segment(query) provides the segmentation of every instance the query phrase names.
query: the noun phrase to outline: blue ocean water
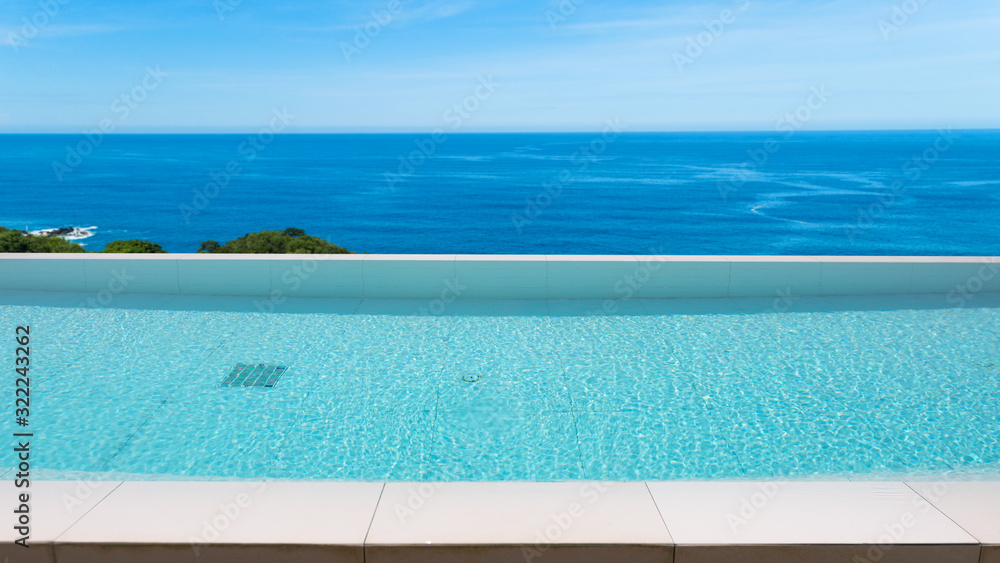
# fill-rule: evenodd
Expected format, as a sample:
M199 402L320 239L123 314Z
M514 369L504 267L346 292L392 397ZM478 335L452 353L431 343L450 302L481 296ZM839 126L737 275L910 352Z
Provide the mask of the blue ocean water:
M83 241L90 250L100 250L109 240L138 238L156 241L172 252L194 252L204 240L226 241L252 231L297 227L358 252L382 253L671 254L962 255L1000 255L1000 131L696 133L555 134L369 135L115 135L89 141L84 135L0 135L0 224L9 228L97 227L95 235Z

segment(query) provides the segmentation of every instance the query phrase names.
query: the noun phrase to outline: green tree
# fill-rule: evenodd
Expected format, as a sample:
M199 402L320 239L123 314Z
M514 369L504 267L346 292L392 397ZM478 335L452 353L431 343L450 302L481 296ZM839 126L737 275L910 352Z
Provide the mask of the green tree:
M167 253L159 244L147 241L134 239L132 240L121 240L108 243L102 253Z
M213 253L220 248L220 244L217 241L211 240L202 243L197 251L199 253Z
M221 246L215 241L204 241L197 252L214 253L257 254L354 254L352 252L318 237L309 236L301 229L290 228L283 231L263 231L255 233L251 233L230 241Z
M6 229L0 226L0 252L11 253L76 253L85 252L84 248L78 244L70 242L60 237L47 237L32 235L23 231Z

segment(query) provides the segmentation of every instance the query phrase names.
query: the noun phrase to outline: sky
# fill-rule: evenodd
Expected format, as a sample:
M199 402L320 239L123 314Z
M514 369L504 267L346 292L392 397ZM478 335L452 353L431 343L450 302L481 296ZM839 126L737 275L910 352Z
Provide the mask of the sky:
M616 120L632 131L774 130L783 126L809 130L870 129L1000 128L1000 2L977 0L727 0L695 2L684 0L429 0L324 1L194 0L123 2L86 0L3 0L0 15L0 133L41 132L78 133L103 127L108 133L245 132L271 127L282 132L367 132L600 131Z

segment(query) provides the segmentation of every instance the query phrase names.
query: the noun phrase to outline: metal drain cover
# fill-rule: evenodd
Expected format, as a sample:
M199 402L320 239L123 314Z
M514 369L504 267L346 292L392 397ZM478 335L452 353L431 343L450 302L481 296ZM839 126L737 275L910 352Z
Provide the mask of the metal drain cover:
M219 385L225 387L244 387L271 388L275 386L280 378L287 370L287 366L274 364L265 364L236 363Z

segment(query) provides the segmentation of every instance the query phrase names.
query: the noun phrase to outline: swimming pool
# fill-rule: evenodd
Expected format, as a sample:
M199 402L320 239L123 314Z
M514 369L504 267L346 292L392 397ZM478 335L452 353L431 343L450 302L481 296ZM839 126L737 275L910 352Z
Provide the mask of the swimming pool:
M942 296L800 297L775 310L775 299L618 300L615 314L603 314L602 301L574 300L461 301L448 304L442 314L429 313L425 300L288 298L272 313L261 313L247 297L118 294L108 308L86 305L87 293L0 292L0 324L12 337L0 350L2 365L13 365L13 327L31 324L33 465L37 478L90 475L138 478L258 478L364 480L640 480L746 478L848 478L923 474L996 475L1000 462L1000 295L983 293L963 308L950 308ZM221 387L221 382L237 363L282 365L288 368L273 388ZM12 432L10 417L3 417L4 431Z

